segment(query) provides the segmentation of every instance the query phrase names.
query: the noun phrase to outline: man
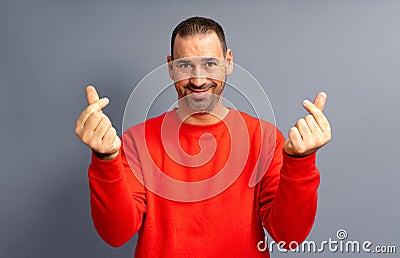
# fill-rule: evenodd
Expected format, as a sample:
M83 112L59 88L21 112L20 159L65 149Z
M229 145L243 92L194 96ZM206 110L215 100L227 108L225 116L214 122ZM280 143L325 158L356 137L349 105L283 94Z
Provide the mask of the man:
M92 217L97 231L106 242L115 247L122 245L138 232L138 241L135 253L136 257L269 257L269 253L258 250L258 243L264 239L263 226L277 242L281 241L286 249L292 241L299 243L305 239L312 227L316 212L319 173L315 165L315 152L331 139L329 123L322 112L326 101L326 94L319 93L314 102L304 101L303 106L310 114L300 120L290 129L287 141L278 130L270 124L240 112L223 106L221 96L225 83L225 77L232 72L232 51L226 47L224 32L219 24L210 19L198 17L192 17L180 23L174 30L171 40L171 56L167 57L170 76L178 93L178 108L129 129L124 134L121 141L107 116L101 110L110 102L105 98L100 99L94 87L88 86L86 90L88 106L78 118L75 131L79 138L93 150L92 162L89 168L89 179ZM262 177L255 181L255 187L248 184L254 177L254 171ZM170 178L178 180L180 184L172 184ZM242 159L242 148L246 150L246 157ZM170 141L174 135L178 137L176 142ZM234 176L239 166L241 172ZM165 130L172 133L163 136ZM215 142L216 148L210 148ZM204 136L211 135L210 139ZM231 161L234 165L228 166Z

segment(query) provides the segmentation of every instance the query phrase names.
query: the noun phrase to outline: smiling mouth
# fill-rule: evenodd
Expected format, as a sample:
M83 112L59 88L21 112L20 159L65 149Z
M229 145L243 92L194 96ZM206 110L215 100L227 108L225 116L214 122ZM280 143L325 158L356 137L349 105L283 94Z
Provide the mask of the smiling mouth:
M192 92L192 93L191 95L196 98L200 98L205 97L208 93L208 91L201 91L199 92Z
M189 95L194 98L203 98L212 93L211 92L212 87L210 87L206 89L196 90L189 88L188 89L191 93Z

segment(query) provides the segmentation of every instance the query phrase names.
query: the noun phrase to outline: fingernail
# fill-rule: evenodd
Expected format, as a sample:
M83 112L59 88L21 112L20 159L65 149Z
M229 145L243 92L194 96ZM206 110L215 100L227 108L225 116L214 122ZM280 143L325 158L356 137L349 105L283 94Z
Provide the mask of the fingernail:
M303 99L303 104L306 105L310 103L310 101L306 99L304 101Z
M110 100L106 97L102 99L104 100L103 101L106 103L110 102L108 101Z

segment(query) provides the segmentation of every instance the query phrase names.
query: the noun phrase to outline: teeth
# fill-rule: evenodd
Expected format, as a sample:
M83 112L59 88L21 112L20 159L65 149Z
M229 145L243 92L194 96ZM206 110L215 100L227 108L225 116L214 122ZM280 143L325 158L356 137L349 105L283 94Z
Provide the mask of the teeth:
M193 92L194 95L199 96L205 96L207 93L207 91L203 91L205 92Z
M189 95L190 95L194 98L202 99L203 98L207 97L208 94L211 93L211 88L207 88L209 89L201 89L193 90L195 89L190 89Z
M192 92L192 93L191 95L196 98L201 98L205 97L208 93L208 91L202 91L200 92Z

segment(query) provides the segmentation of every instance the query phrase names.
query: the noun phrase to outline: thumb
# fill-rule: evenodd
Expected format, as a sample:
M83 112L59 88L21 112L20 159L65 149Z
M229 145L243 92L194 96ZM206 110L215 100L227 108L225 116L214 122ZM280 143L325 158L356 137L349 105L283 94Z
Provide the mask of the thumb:
M324 108L326 103L327 97L326 93L324 92L319 92L316 97L314 101L314 105L320 110L323 111Z
M90 85L86 87L86 96L88 104L90 105L99 101L99 96L94 86Z

